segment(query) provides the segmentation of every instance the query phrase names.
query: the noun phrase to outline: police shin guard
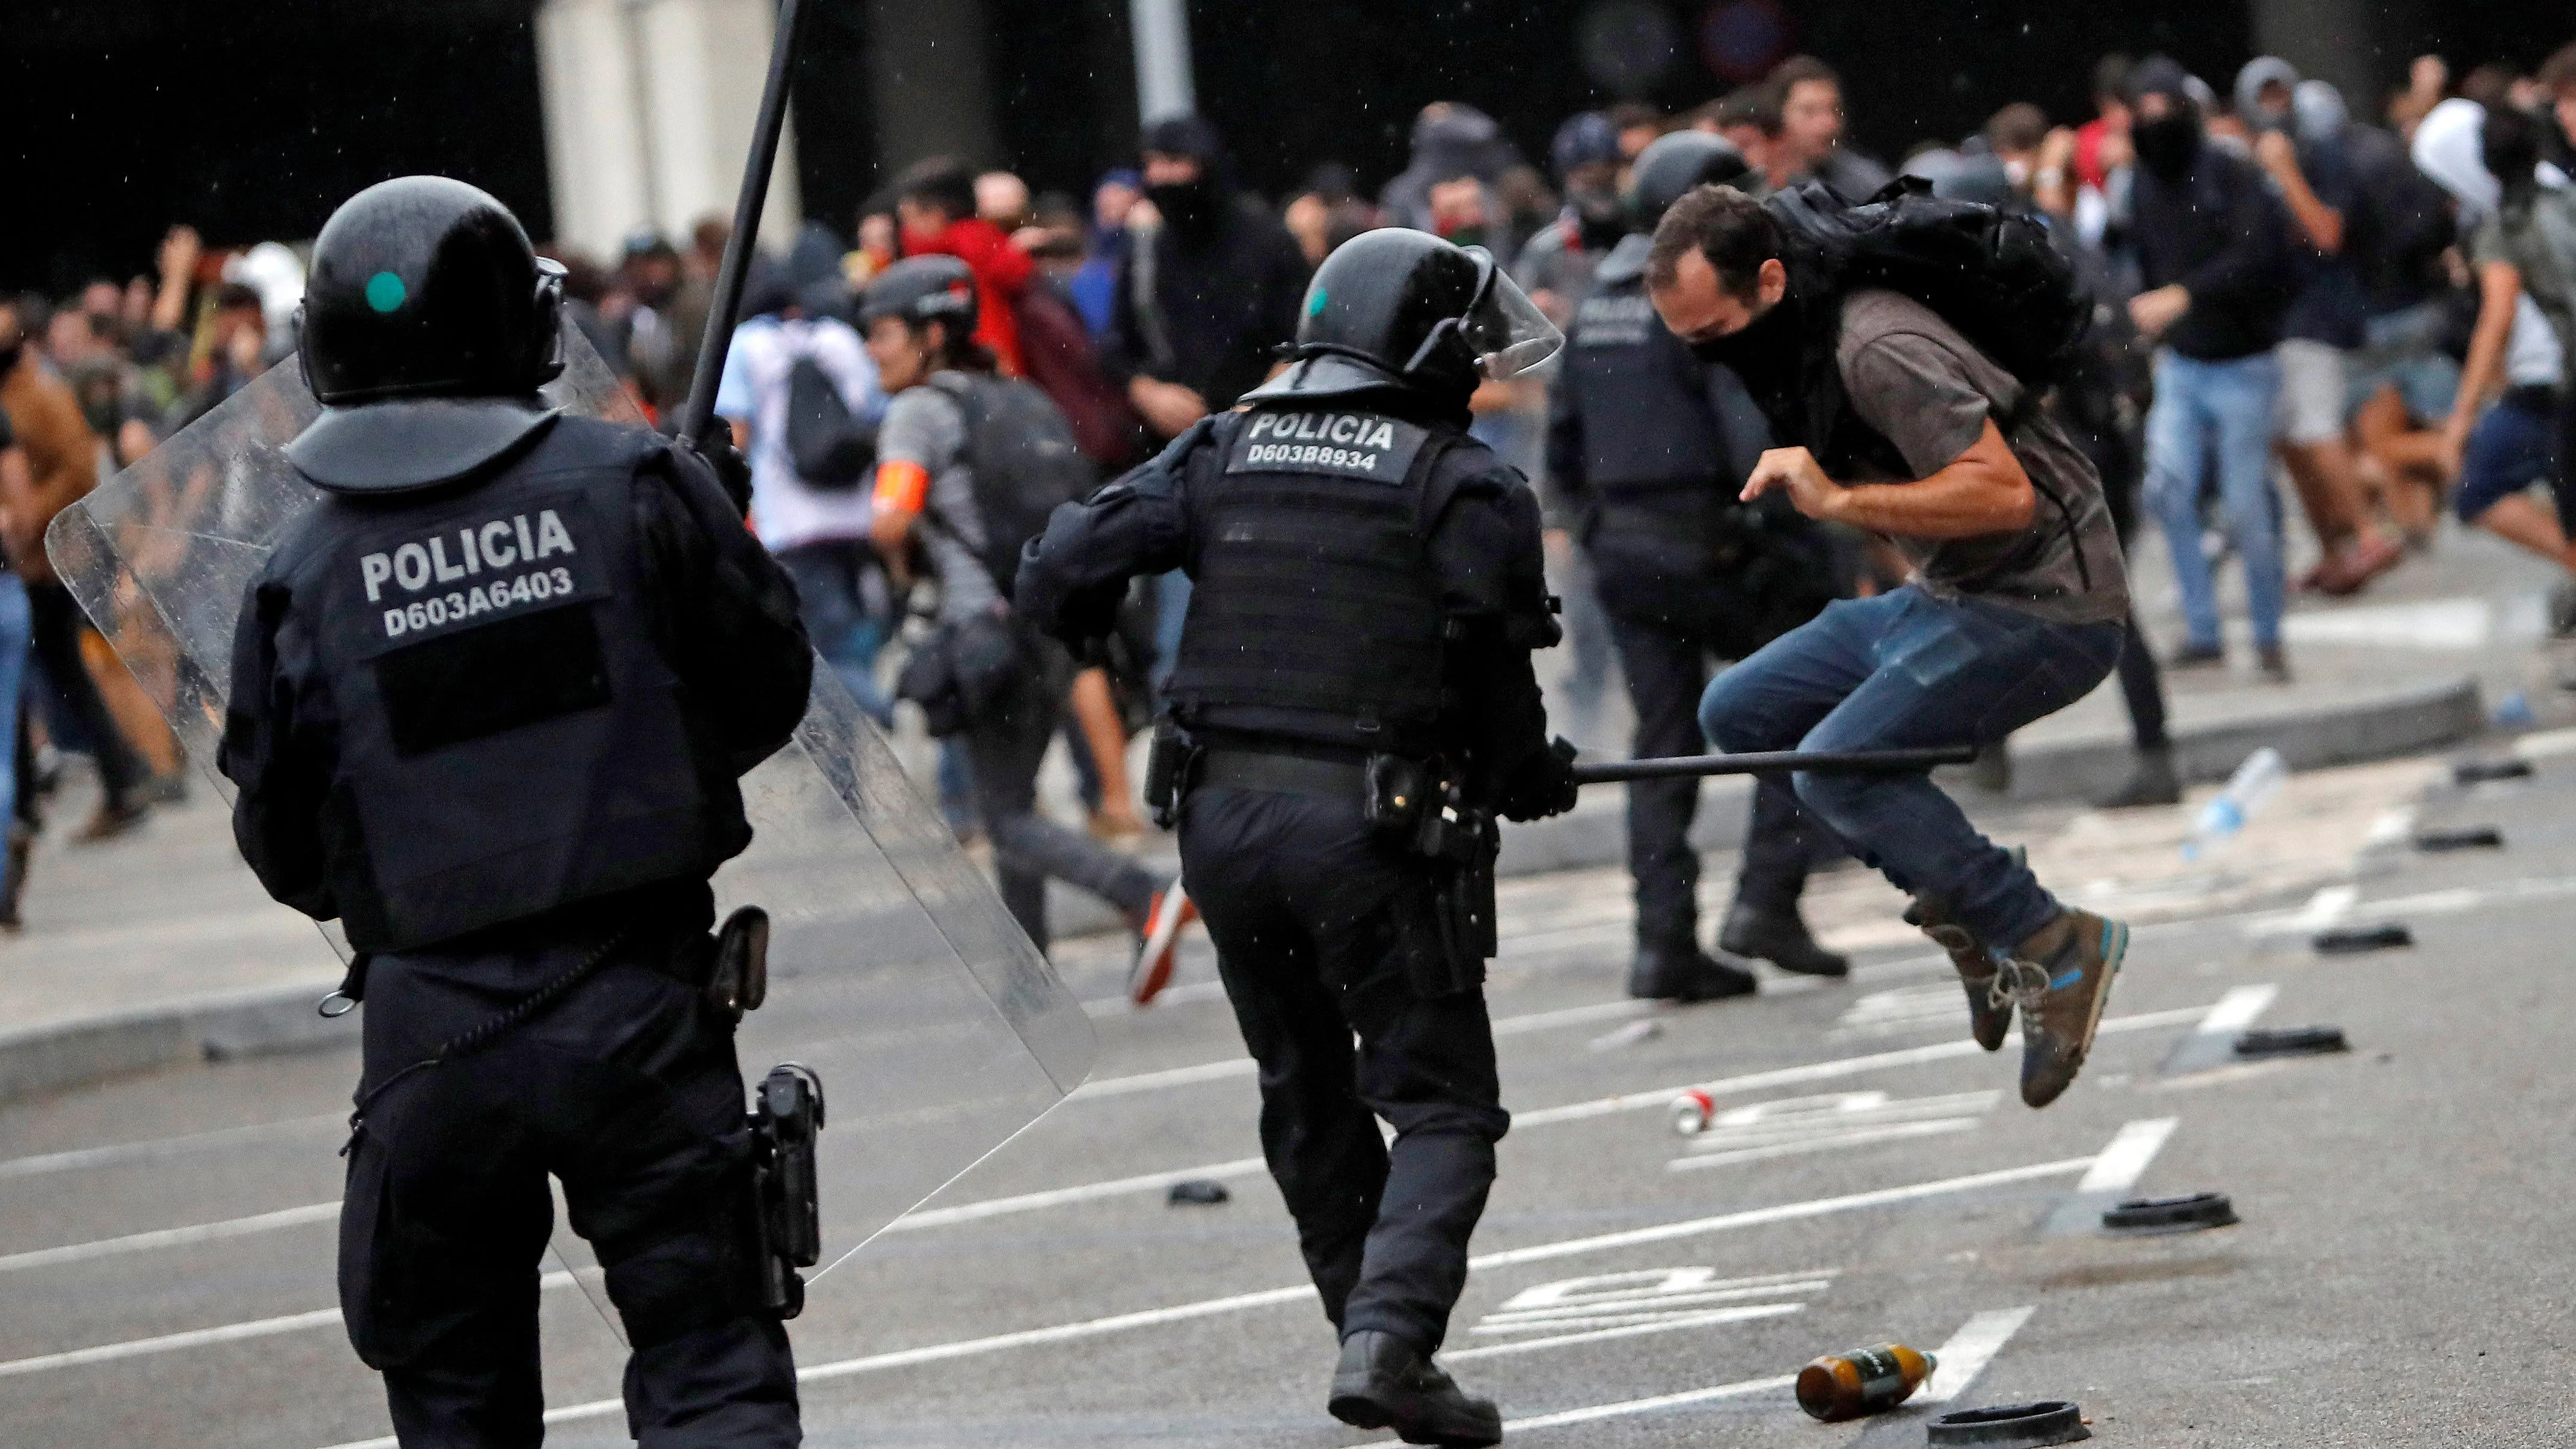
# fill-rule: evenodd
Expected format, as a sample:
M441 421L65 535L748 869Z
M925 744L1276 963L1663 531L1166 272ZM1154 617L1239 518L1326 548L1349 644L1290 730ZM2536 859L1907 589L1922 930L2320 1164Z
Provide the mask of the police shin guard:
M753 1142L753 1228L761 1305L782 1319L796 1318L804 1305L805 1283L797 1269L816 1265L822 1251L815 1138L824 1125L824 1101L820 1077L802 1064L788 1063L773 1068L758 1090L748 1121Z

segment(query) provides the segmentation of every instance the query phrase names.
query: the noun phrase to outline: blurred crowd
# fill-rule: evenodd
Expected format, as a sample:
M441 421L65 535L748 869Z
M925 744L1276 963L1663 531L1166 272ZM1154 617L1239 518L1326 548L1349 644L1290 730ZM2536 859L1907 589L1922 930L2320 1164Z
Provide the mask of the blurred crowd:
M1620 200L1626 167L1657 136L1684 127L1717 134L1743 153L1759 191L1817 182L1858 201L1903 175L1950 195L2037 214L2084 271L2099 305L2086 365L2053 403L2081 423L2124 519L2149 512L2167 540L2182 593L2186 637L2133 647L2143 668L2218 666L2224 656L2214 569L2239 567L2258 672L2288 679L2279 620L2292 589L2353 594L2428 544L2444 510L2554 561L2576 579L2567 475L2576 416L2566 361L2576 344L2576 44L2529 70L2420 58L2393 94L2351 97L2271 56L2207 80L2161 58L2104 57L2094 72L2091 114L2054 117L2016 100L1966 138L1928 137L1883 160L1845 141L1846 91L1826 61L1794 56L1764 80L1675 115L1632 103L1568 117L1537 156L1472 105L1437 102L1414 118L1408 165L1371 192L1348 166L1324 160L1287 196L1260 197L1238 178L1225 137L1198 117L1148 124L1136 156L1077 197L941 158L907 168L846 223L808 221L790 249L757 257L716 405L753 462L753 526L799 580L816 644L864 707L886 720L916 591L901 564L873 545L870 493L827 460L835 428L863 440L888 403L853 305L868 280L902 257L946 253L966 263L982 299L974 339L1054 401L1102 477L1113 476L1263 381L1294 334L1307 275L1335 246L1372 227L1413 227L1490 250L1561 323L1629 224ZM115 836L184 786L176 744L47 568L39 540L55 513L289 354L303 271L294 245L214 251L181 226L161 246L157 275L93 282L71 297L0 296L0 534L12 571L0 585L0 699L2 815L14 819L2 923L14 923L34 825L61 755L93 758L104 792L78 839ZM678 238L639 232L611 259L553 246L581 334L649 417L676 414L703 336L727 223L709 217ZM1127 628L1071 682L1066 738L1097 835L1130 844L1143 835L1125 758L1175 648L1188 582L1178 574L1138 587ZM1558 515L1551 541L1570 626L1567 701L1580 713L1602 700L1612 655ZM1476 432L1545 486L1545 380L1488 384L1475 398ZM977 830L962 760L948 752L939 794L961 834ZM2320 548L2310 568L2288 575L2284 500L2294 498ZM1889 558L1854 540L1846 591L1893 583ZM2552 627L2576 633L2576 582L2554 597Z

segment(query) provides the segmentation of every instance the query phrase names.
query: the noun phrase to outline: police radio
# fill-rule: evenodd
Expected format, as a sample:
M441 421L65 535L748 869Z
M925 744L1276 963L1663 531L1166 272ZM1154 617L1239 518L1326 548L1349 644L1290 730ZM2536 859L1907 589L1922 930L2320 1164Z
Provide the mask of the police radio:
M795 1318L804 1306L805 1282L797 1270L817 1264L821 1251L816 1137L825 1124L825 1104L819 1075L801 1063L787 1063L774 1067L758 1088L748 1120L752 1141L753 1219L763 1305L783 1319Z

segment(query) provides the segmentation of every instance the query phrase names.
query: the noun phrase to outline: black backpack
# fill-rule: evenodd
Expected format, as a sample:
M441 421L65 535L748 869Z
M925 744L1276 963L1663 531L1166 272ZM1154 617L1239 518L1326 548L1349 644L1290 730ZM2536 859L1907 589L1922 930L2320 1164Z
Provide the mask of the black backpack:
M984 376L934 378L932 383L957 401L963 415L966 438L965 460L972 474L975 505L984 537L981 559L1005 599L1012 597L1023 545L1043 531L1055 507L1087 496L1099 482L1095 465L1078 447L1070 423L1047 395L1025 379Z
M786 451L794 472L807 486L827 492L853 489L870 476L876 459L876 434L851 412L834 382L811 355L799 355L789 369L785 432Z
M1924 179L1902 176L1861 204L1847 203L1820 183L1812 182L1776 194L1765 204L1782 228L1794 272L1804 272L1803 285L1837 297L1864 287L1885 287L1923 303L2021 383L2034 398L2048 389L2070 366L2094 314L2092 298L2039 219L2017 211L1935 196Z

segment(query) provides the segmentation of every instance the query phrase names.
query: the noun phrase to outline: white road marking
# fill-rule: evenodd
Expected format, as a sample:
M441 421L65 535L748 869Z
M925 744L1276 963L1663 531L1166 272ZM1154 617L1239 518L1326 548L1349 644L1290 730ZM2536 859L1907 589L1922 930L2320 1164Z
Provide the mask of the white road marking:
M2097 1159L2088 1156L2004 1169L1586 1237L1480 1255L1470 1259L1470 1269L1483 1270L1824 1216L2056 1176L2091 1167ZM818 1382L902 1367L985 1355L1012 1349L1064 1342L1312 1299L1312 1285L1299 1285L864 1356L799 1369L799 1382ZM548 1425L623 1412L623 1399L605 1399L546 1411ZM383 1438L335 1446L331 1449L395 1449L395 1439Z
M1743 1381L1696 1390L1565 1411L1505 1422L1505 1434L1520 1433L1763 1393L1795 1387L1795 1374Z
M1880 1036L1960 1024L1966 1020L1966 1003L1963 991L1953 982L1935 982L1868 993L1857 998L1827 1034L1829 1040L1861 1036Z
M1928 1404L1950 1402L1966 1391L2013 1335L2033 1315L2034 1305L2015 1308L1983 1311L1974 1315L1933 1353L1938 1365L1931 1380L1923 1386L1915 1402Z
M152 1231L0 1256L0 1273L88 1260L125 1253L219 1240L337 1219L340 1205L337 1201L290 1208L219 1222Z
M2124 1192L2132 1188L2179 1124L2175 1117L2127 1122L2110 1143L2094 1160L2075 1190L2080 1193Z
M1474 1334L1501 1334L1620 1324L1655 1317L1702 1312L1719 1303L1740 1303L1745 1299L1824 1291L1832 1282L1834 1271L1767 1275L1719 1280L1713 1267L1697 1266L1668 1269L1634 1270L1574 1278L1538 1285L1516 1294L1472 1328Z
M2495 635L2495 607L2484 597L2453 597L2384 605L2368 605L2302 613L2282 619L2283 639L2293 643L2412 648L2432 650L2466 650L2481 647Z
M2513 753L2522 759L2534 761L2576 752L2576 728L2562 728L2526 734L2518 738L2513 744Z
M346 1122L346 1113L336 1112L171 1137L36 1155L0 1161L0 1180L116 1165L227 1146L245 1139Z
M2000 1099L2000 1091L1991 1090L1915 1099L1892 1099L1883 1089L1782 1099L1734 1108L1716 1115L1704 1131L1687 1140L1689 1155L1667 1163L1668 1170L1681 1171L1973 1129Z
M1255 1075L1255 1063L1247 1056L1219 1061L1087 1082L1068 1095L1067 1101L1087 1101ZM1558 1028L1640 1016L1650 1009L1647 1004L1629 999L1500 1019L1491 1024L1497 1039Z
M1660 1316L1623 1325L1443 1353L1440 1357L1443 1363L1454 1363L1572 1345L1771 1318L1801 1312L1804 1305L1791 1303L1740 1306L1678 1315Z
M2277 998L2279 988L2271 983L2236 987L2230 990L2209 1011L2195 1031L2195 1035L2218 1035L2239 1032L2256 1020Z

